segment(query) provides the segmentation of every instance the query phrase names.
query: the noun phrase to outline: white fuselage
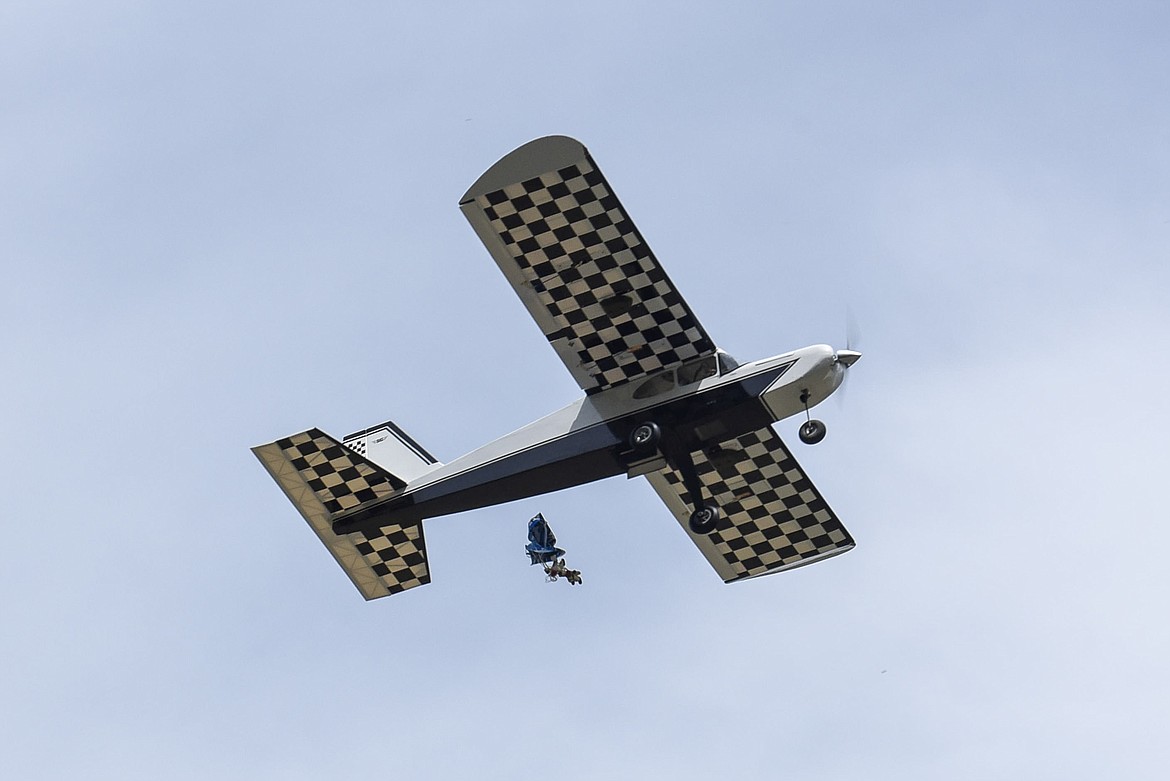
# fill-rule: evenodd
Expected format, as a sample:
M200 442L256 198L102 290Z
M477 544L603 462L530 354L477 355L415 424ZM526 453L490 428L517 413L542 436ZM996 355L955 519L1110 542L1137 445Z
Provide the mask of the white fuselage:
M633 388L628 385L619 386L595 395L583 397L556 411L433 470L409 486L406 492L412 492L500 459L505 458L593 426L637 415L675 400L770 373L785 364L793 364L758 396L774 422L804 411L805 405L801 400L802 390L809 393L808 407L813 407L833 393L841 384L843 372L834 361L835 350L827 345L814 345L773 357L744 364L725 374L706 378L695 384L680 387L649 399L638 400L632 397Z
M334 528L339 532L355 528L375 515L399 521L436 516L519 499L620 474L645 474L645 458L634 458L625 440L635 425L651 419L696 450L742 431L749 431L804 411L819 403L839 387L844 373L829 345L815 345L727 369L683 385L673 384L674 372L663 373L671 380L657 379L650 395L641 383L628 383L585 397L446 464L435 465L386 502L353 518L340 519Z

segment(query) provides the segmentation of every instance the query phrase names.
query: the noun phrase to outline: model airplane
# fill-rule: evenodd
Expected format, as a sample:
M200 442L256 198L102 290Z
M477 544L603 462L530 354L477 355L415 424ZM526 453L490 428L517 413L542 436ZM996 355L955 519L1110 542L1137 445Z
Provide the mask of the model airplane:
M799 437L809 445L823 439L826 427L807 412L837 389L861 353L819 344L742 365L717 348L666 275L584 146L565 136L536 139L505 156L477 180L460 201L462 211L545 336L586 395L569 406L444 465L390 421L358 431L338 441L316 428L252 449L368 600L431 582L423 528L424 519L507 502L618 475L645 476L722 580L730 582L795 568L851 550L855 543L771 427L772 422L803 413Z

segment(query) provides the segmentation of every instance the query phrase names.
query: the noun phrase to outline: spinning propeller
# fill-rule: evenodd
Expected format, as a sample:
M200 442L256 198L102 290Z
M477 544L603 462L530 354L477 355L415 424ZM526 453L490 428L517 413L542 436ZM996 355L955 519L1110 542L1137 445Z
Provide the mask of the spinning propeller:
M844 373L836 394L840 407L844 407L849 374L846 370L859 360L863 354L855 349L860 342L860 330L856 320L851 310L846 309L846 349L837 351L834 356L834 363L837 371Z
M857 341L858 330L851 314L847 312L846 339L846 348L835 351L832 359L833 371L839 378L836 385L836 392L839 404L844 404L845 387L848 377L848 369L862 357L862 353L853 349ZM798 433L802 442L809 445L818 443L825 437L826 428L823 422L812 418L808 407L809 393L806 388L800 397L805 406L806 422L801 425Z

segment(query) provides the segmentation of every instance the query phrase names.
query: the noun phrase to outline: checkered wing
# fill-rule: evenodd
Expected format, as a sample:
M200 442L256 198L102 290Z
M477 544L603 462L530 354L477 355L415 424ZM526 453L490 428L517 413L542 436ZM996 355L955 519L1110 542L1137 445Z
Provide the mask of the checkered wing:
M462 210L575 380L590 394L714 352L715 346L671 282L583 145L572 139L556 135L530 142L501 159L472 186L461 202Z
M693 454L705 493L718 505L724 516L717 530L709 535L694 535L687 526L691 510L680 474L669 467L646 476L708 561L726 583L791 569L837 555L853 548L855 543L772 428L765 428L725 442L715 450Z
M367 600L382 597L430 582L422 524L383 526L375 533L333 534L332 522L338 515L367 506L392 494L405 486L404 482L316 428L257 448L252 450Z

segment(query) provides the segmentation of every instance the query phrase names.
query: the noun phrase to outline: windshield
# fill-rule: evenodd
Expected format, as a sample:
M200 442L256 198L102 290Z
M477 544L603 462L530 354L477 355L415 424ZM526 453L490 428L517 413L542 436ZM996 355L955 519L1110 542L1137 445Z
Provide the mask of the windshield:
M729 373L739 367L740 363L729 354L719 349L717 356L721 375Z
M685 385L693 384L709 377L714 376L718 373L715 356L707 356L685 364L678 369L678 385Z

